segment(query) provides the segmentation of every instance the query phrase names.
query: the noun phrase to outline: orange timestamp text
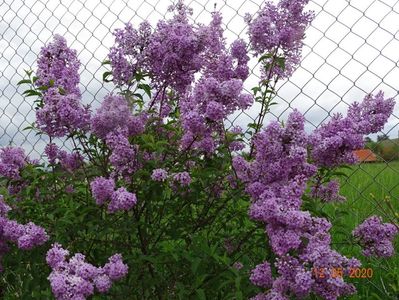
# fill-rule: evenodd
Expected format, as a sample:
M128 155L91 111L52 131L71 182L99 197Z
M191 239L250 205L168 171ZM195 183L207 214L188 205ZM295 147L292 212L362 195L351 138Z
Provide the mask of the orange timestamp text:
M372 268L350 268L346 269L337 267L338 268L327 268L320 267L316 268L312 268L312 272L315 277L320 279L327 278L344 278L342 277L347 276L350 278L357 278L355 279L364 278L362 279L372 278L374 273Z

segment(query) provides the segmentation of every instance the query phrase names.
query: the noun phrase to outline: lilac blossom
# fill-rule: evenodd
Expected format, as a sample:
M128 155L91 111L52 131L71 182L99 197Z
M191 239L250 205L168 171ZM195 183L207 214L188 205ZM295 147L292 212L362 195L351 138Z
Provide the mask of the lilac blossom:
M347 117L344 117L340 114L335 114L329 122L324 124L313 132L309 139L309 143L312 148L312 158L318 166L335 167L346 164L353 164L357 162L353 152L355 150L361 149L364 145L363 136L377 131L382 129L389 116L392 112L394 107L394 101L391 99L384 100L383 93L379 92L375 97L370 95L366 96L364 100L361 104L356 103L352 104L349 108Z
M174 181L178 182L181 186L186 186L190 185L191 181L191 178L188 172L181 172L173 175L173 177Z
M14 179L15 180L20 179L20 171L31 161L27 158L23 149L19 147L9 147L11 146L0 149L0 175L10 179Z
M301 299L312 293L328 299L336 299L340 296L349 295L355 292L353 286L340 279L331 278L323 281L312 276L311 267L339 268L345 269L356 262L345 257L330 248L331 238L329 231L332 225L325 219L312 217L309 212L301 210L302 198L307 186L307 182L316 174L317 167L308 162L308 149L309 138L304 129L304 118L297 110L289 115L285 127L276 122L272 122L254 138L255 150L255 160L249 163L238 157L233 160L233 165L239 177L246 185L246 191L251 195L252 201L249 214L252 219L264 223L271 248L277 257L275 264L277 271L277 277L273 279L268 276L263 281L263 268L266 268L265 274L271 274L266 267L262 264L255 268L251 276L252 282L258 285L266 285L271 286L269 292L256 296L260 299L288 299L290 294Z
M256 17L249 15L246 16L246 21L248 24L248 32L252 48L258 56L267 53L272 55L263 62L271 64L273 56L282 56L285 60L285 68L281 68L277 63L272 70L273 74L283 78L289 77L298 65L300 60L303 43L304 34L305 30L313 18L313 13L309 12L304 12L304 7L310 0L291 1L293 0L281 0L278 4L268 1L260 11ZM267 73L266 77L270 77Z
M138 167L136 160L136 155L137 151L136 147L130 144L127 135L127 129L125 130L121 130L117 132L112 132L107 135L106 140L106 144L110 149L112 153L109 159L111 164L115 170L115 174L121 175L125 177L130 175L136 171Z
M360 103L354 102L349 108L348 112L348 116L355 124L357 131L362 134L366 135L380 131L384 126L392 112L395 105L395 100L392 98L385 99L383 91L380 91L375 95L370 94L365 96L364 100Z
M317 184L311 188L311 196L319 199L323 201L324 202L342 202L346 200L347 199L339 194L339 190L340 186L338 181L336 180L332 180L325 185L321 184Z
M194 79L194 74L201 69L203 63L202 54L205 47L205 41L189 22L189 17L190 11L180 0L177 5L170 9L176 11L172 19L158 22L157 26L150 39L146 50L148 69L153 76L156 83L162 85L168 85L178 92L185 92L186 87L191 84Z
M162 169L154 169L152 173L151 177L154 181L158 181L160 182L164 181L168 178L168 174L166 170Z
M108 205L108 212L113 213L117 212L118 211L127 211L134 207L136 205L137 201L136 195L127 191L126 188L122 187L112 193L111 198L111 200Z
M128 85L133 80L136 73L143 69L146 62L146 57L145 50L147 49L151 35L151 25L146 21L140 24L138 31L133 28L132 24L127 23L123 29L116 29L114 33L115 39L115 45L111 49L109 55L108 55L112 69L113 82L118 85Z
M233 264L233 268L239 271L240 270L245 266L240 262L236 262Z
M366 256L389 257L394 254L393 240L398 233L398 227L393 224L387 223L382 223L381 217L376 216L372 216L367 219L355 229L352 233L354 237L358 239L360 244L363 248L362 253Z
M52 143L48 144L47 144L44 151L48 159L50 164L61 164L62 167L66 170L70 172L71 172L77 169L84 163L84 159L83 157L79 152L75 151L71 153L67 153L65 150L61 150L56 144Z
M19 249L24 250L30 250L35 247L42 245L48 241L49 237L45 230L41 227L31 222L24 225L19 223L14 220L10 220L8 216L8 212L11 211L11 207L4 201L4 197L0 194L0 260L3 255L9 251L8 243L12 243L16 244ZM2 272L2 267L0 261L0 272Z
M102 205L108 200L110 200L113 193L115 189L115 183L113 179L107 179L103 177L97 177L90 183L91 191L95 200L97 205Z
M91 122L91 127L93 132L99 137L105 139L108 133L125 128L127 128L129 120L131 116L131 112L129 108L126 100L124 97L110 94L104 98L99 109L97 110L96 114L92 117Z
M128 267L127 265L123 263L121 254L116 254L112 256L109 259L108 263L105 264L103 268L104 273L109 276L110 279L114 281L119 280L124 277L125 277L128 272Z
M115 254L109 258L109 262L102 267L96 267L91 264L86 262L85 256L79 253L76 254L68 260L69 251L64 249L59 244L55 243L47 253L46 260L52 271L48 278L55 298L60 300L69 299L85 299L94 294L96 288L99 293L106 293L111 286L113 281L119 280L127 275L128 270L128 266L123 263L121 254Z
M56 88L50 88L44 96L43 101L43 106L36 111L37 126L45 133L52 137L62 137L76 130L87 130L89 124L90 116L89 107L82 107L80 103L80 96L77 94L65 94L67 95L60 94Z
M41 49L38 60L37 78L35 85L39 87L42 86L60 88L67 94L73 94L80 97L80 92L78 86L80 78L79 77L79 71L80 63L78 59L76 50L73 50L68 47L65 38L57 34L54 37L54 41ZM43 93L48 93L45 89Z
M36 246L44 244L49 238L47 234L43 228L34 224L34 223L30 222L25 225L23 225L13 220L6 219L2 227L3 235L6 239L17 244L19 249L27 250L31 249Z
M264 263L257 265L256 268L251 271L251 274L250 279L252 283L256 285L264 288L268 288L272 286L272 276L270 264L268 262L264 262Z

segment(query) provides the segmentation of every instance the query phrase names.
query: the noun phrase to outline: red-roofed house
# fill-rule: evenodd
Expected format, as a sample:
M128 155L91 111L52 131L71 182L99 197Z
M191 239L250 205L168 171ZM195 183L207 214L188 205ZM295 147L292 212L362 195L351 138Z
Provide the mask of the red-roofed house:
M377 156L369 149L360 149L362 150L358 150L354 151L354 153L357 158L359 162L376 162L377 160Z

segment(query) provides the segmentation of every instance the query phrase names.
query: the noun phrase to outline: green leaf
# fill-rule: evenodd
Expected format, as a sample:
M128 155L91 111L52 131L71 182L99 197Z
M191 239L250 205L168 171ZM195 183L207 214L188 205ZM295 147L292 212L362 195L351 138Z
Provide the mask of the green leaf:
M112 81L111 79L107 79L112 75L112 72L108 71L106 72L104 72L102 77L104 82L110 82Z
M39 85L38 90L44 91L48 90L48 87L46 86L40 86Z
M206 295L203 289L197 289L196 292L197 297L199 297L196 299L205 300L206 300Z
M30 77L32 75L33 71L34 70L24 70L26 74Z
M150 97L151 97L151 87L147 84L139 84L138 87L139 88L143 90L144 90L145 93Z
M277 57L276 60L276 62L280 69L284 70L285 68L285 57Z
M43 95L39 92L34 90L27 90L22 93L22 94L26 96L27 97L33 96L37 96L41 97Z
M24 79L20 81L16 84L18 85L25 84L28 83L26 84L30 84L33 82L29 79Z
M261 62L265 60L273 57L273 54L269 53L263 55L259 58L258 62Z

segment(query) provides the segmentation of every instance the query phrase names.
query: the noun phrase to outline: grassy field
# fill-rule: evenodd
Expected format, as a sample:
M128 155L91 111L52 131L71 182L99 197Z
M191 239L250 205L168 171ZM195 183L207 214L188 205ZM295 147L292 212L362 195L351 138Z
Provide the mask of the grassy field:
M385 259L366 258L360 254L360 247L354 244L350 234L353 229L365 219L372 215L378 215L382 216L385 222L394 222L399 220L398 216L394 214L399 212L399 161L388 163L376 163L362 164L355 166L350 170L346 169L343 171L350 177L341 179L341 194L347 198L347 202L340 204L326 204L323 209L330 217L334 226L332 230L334 248L348 256L354 256L362 259L363 267L373 269L374 273L372 279L359 279L353 280L358 289L358 295L349 299L399 299L399 256L397 252L393 258ZM397 238L395 249L399 250L399 238Z

